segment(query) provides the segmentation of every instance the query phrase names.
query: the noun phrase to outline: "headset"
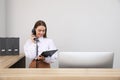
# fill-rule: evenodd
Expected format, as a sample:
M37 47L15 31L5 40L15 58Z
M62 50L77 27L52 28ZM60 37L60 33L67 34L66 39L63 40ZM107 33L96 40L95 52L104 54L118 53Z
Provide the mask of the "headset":
M36 32L34 28L32 30L32 34L36 36ZM35 38L33 39L38 42L39 41L37 37Z
M32 30L32 34L35 35L36 35L36 32L34 28Z

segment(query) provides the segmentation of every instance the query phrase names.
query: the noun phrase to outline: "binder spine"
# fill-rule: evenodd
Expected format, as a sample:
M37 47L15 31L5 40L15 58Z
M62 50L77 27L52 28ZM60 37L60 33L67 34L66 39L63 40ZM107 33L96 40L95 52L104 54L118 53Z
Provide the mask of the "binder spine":
M13 38L13 43L14 41L13 48L13 55L19 55L19 38Z
M15 38L11 37L13 38L7 38L9 37L5 38L0 38L0 55L19 55L19 38L13 37Z
M13 51L13 43L12 38L6 38L6 55L12 55Z
M4 38L0 38L0 55L6 55L6 39Z

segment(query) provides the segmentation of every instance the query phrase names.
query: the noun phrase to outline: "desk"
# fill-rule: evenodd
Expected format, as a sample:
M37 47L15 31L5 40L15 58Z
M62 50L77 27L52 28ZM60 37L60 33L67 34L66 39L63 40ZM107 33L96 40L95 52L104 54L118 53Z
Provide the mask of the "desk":
M19 69L19 65L21 67L25 67L25 58L24 54L21 54L17 55L11 55L7 56L9 55L5 56L0 56L0 68L10 68L8 67L13 68L15 67L16 69L18 67Z
M74 68L70 69L72 68L60 69L61 68L57 69L40 69L36 68L38 69L33 68L35 69L0 69L0 80L120 80L120 69L78 69L80 68L76 69L78 68L72 69Z

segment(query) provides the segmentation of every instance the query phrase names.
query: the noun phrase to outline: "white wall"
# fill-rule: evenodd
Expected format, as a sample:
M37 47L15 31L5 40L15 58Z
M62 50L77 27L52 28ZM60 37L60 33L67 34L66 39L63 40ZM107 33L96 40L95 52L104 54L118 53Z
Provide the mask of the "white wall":
M6 35L6 24L5 26L6 22L6 3L5 2L7 1L3 0L0 0L0 37L5 37Z
M61 51L89 51L112 51L115 53L114 66L116 68L120 68L120 58L119 60L120 54L120 35L119 37L120 31L120 0L7 0L7 36L19 36L20 38L20 51L23 52L23 45L28 38L30 37L32 27L37 20L41 19L46 21L48 28L48 37L52 38L54 41L60 52Z

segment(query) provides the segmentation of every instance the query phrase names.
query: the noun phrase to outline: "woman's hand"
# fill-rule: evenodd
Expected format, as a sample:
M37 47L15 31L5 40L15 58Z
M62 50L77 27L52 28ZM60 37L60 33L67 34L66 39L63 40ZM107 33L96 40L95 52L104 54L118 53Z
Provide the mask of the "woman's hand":
M45 57L43 56L38 56L37 59L40 60L45 60Z
M31 39L34 44L35 42L34 38L35 39L36 38L35 35L31 35Z

